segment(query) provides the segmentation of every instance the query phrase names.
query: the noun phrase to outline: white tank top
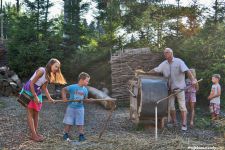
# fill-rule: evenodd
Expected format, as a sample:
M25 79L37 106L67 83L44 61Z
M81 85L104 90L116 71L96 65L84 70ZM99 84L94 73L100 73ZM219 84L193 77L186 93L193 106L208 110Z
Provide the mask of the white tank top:
M214 90L216 96L216 93L217 95L219 91L218 90L218 89L221 90L221 88L220 84L213 84L212 87L211 91L212 90ZM216 97L210 100L210 103L213 103L220 104L220 96L219 96L217 97Z
M40 69L43 73L43 75L39 78L35 84L38 86L41 86L47 81L46 76L46 72L44 67L40 67L38 70ZM32 77L31 76L30 80L33 80L36 75L37 70L36 70Z

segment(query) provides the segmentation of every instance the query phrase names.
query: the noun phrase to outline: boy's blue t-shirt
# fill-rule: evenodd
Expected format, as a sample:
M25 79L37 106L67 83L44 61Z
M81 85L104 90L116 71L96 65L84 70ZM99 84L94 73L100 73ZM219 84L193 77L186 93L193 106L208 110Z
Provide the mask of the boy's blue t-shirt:
M86 87L84 86L79 86L78 84L74 84L66 87L70 95L69 99L72 100L83 100L88 97L88 91ZM69 102L68 105L69 107L74 108L84 108L83 102Z

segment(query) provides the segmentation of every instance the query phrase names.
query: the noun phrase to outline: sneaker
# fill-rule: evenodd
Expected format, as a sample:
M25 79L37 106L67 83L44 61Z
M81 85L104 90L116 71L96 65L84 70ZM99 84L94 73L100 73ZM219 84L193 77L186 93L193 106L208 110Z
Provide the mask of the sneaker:
M186 131L187 130L187 126L186 125L182 125L181 129L182 131Z
M86 139L83 134L80 134L79 137L79 142L85 141Z
M65 133L63 136L63 139L66 141L70 141L68 134L69 133Z

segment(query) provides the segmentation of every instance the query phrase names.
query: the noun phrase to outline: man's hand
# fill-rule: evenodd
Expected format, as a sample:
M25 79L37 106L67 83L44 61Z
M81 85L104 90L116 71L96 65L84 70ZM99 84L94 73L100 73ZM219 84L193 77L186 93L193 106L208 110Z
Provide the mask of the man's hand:
M135 69L135 73L147 73L141 69L137 69L136 71Z
M142 75L146 74L146 72L141 69L137 69L136 71L135 69L135 76Z

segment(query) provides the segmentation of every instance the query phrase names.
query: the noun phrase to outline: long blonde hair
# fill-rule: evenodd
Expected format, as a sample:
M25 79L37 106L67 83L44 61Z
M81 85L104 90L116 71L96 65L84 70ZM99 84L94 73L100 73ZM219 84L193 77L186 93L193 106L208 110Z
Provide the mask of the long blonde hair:
M66 84L66 81L61 72L61 68L60 70L61 65L60 61L57 59L54 58L50 59L46 66L46 77L49 83L65 84ZM51 68L53 64L54 64L57 63L59 64L59 69L56 73L52 73Z
M193 76L194 77L196 78L196 72L194 68L190 68L192 69L189 69Z

